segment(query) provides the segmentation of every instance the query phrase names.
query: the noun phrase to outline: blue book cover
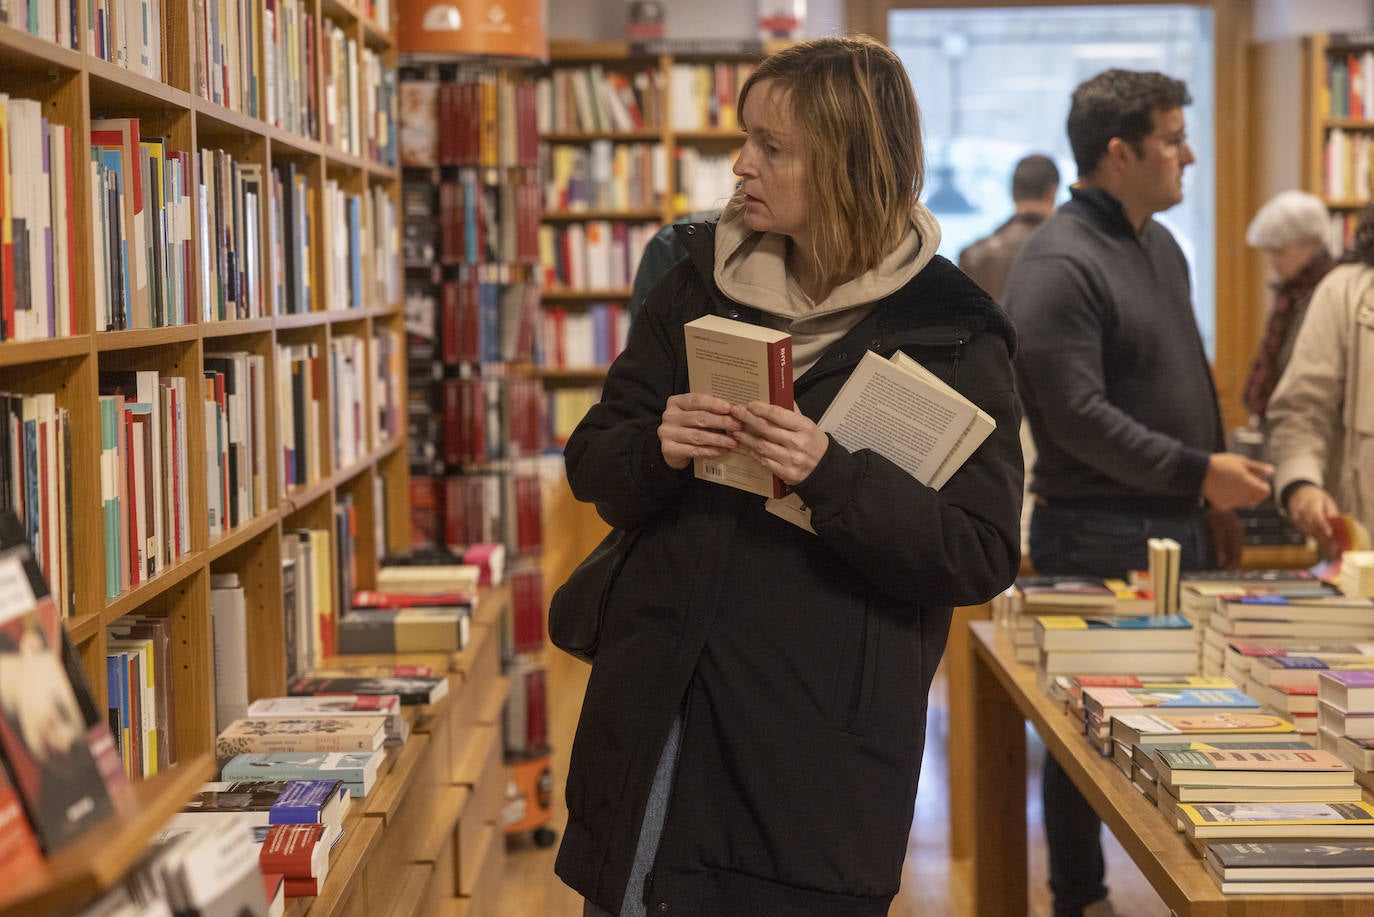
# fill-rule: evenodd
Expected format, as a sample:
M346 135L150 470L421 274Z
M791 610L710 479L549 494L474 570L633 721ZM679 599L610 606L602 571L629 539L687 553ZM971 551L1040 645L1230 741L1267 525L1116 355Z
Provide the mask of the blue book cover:
M338 779L309 779L292 781L288 783L272 806L269 815L269 824L295 824L323 822L326 809L336 799L347 799L348 789L344 782Z
M334 779L345 782L353 796L363 796L370 790L386 753L379 750L371 752L297 752L245 753L234 756L222 768L221 779L226 781L241 780L275 780Z

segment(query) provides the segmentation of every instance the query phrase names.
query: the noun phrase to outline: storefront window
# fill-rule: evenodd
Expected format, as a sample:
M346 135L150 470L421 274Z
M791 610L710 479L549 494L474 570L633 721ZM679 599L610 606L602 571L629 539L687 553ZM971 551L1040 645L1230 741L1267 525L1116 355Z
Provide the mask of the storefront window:
M940 252L953 260L965 245L993 230L1013 212L1009 189L1012 167L1021 156L1035 152L1051 156L1060 167L1063 199L1077 173L1064 129L1073 88L1085 79L1109 67L1157 70L1186 81L1194 102L1186 110L1189 137L1198 161L1185 172L1185 202L1158 216L1179 241L1191 266L1195 307L1209 357L1215 354L1215 196L1214 163L1213 20L1210 8L1176 5L1116 5L1026 8L893 10L890 14L887 39L910 73L922 112L927 165L924 199L936 214L944 231Z

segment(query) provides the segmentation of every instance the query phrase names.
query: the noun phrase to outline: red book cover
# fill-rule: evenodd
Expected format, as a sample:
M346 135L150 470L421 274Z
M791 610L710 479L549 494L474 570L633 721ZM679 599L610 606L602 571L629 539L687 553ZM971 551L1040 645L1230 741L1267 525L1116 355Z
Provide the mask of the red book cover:
M286 897L313 897L319 895L319 883L317 879L311 878L297 878L285 877L284 882Z
M360 590L354 594L353 608L376 609L396 609L416 607L438 607L471 606L475 600L475 595L462 591L448 591L432 593L417 593L369 590Z
M122 414L123 468L125 481L123 499L126 510L126 525L124 534L128 543L127 564L130 586L142 584L143 576L140 569L143 550L139 543L138 526L143 510L136 498L139 492L133 453L133 438L140 435L135 428L132 411L124 410Z
M441 361L448 365L457 365L459 361L459 283L454 280L448 280L443 283L441 291L440 335L441 343Z
M320 874L327 865L327 847L323 842L325 826L317 823L271 825L259 853L259 869L265 873L279 873L287 879L312 879Z
M25 816L18 795L6 776L4 769L0 767L0 888L4 888L4 895L17 897L25 891L41 884L43 875L43 859L36 837Z

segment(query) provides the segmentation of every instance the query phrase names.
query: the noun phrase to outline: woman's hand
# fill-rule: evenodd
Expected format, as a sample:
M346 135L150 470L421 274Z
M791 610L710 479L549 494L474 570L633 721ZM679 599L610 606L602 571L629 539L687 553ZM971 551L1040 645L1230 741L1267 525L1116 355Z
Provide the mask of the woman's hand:
M743 427L734 437L763 467L790 485L796 485L809 476L828 449L829 439L814 422L794 408L790 410L764 402L757 401L732 407L731 414Z
M686 393L671 396L667 401L658 430L662 453L666 464L673 469L682 470L696 457L718 457L734 449L738 444L734 436L741 428L741 423L731 415L731 403L725 400L704 394Z
M1332 557L1337 548L1333 541L1333 534L1330 518L1340 516L1340 511L1331 495L1319 486L1309 483L1303 483L1294 489L1288 497L1287 510L1295 526L1303 532L1317 540L1325 556Z

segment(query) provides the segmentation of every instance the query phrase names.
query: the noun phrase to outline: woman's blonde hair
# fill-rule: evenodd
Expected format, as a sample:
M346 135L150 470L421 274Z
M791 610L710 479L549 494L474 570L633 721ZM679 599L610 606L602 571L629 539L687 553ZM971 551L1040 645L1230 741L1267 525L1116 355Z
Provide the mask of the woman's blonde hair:
M866 36L820 38L798 43L765 58L743 84L738 101L739 122L744 124L743 106L751 90L766 79L782 96L805 150L806 190L810 211L809 222L821 273L832 284L852 279L878 266L908 230L913 205L922 190L923 154L918 105L901 61L888 48ZM738 191L726 209L731 216L744 206Z

